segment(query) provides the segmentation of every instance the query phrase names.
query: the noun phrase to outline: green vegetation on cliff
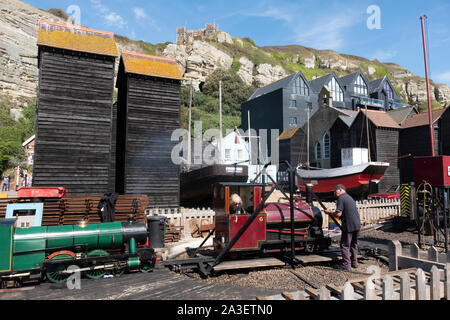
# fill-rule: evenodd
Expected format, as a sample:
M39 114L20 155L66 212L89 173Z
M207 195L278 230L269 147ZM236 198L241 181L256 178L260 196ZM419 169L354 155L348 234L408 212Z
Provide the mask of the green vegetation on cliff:
M17 121L11 116L10 111L11 98L0 94L0 173L17 165L17 163L22 163L25 159L24 151L21 144L27 139L34 134L36 117L36 104L34 99L29 101L22 109L22 117Z

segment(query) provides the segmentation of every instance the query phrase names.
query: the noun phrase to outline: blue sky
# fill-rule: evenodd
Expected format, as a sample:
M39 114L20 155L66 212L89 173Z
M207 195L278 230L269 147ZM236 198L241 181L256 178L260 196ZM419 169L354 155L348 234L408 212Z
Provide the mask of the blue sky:
M80 10L81 24L96 29L113 32L137 40L142 40L153 43L176 42L176 28L182 26L192 29L204 28L206 23L215 22L220 30L224 30L235 37L250 37L259 46L297 44L318 49L330 49L339 52L387 62L394 62L423 77L425 75L420 22L419 17L426 13L428 17L430 76L436 82L450 84L450 64L448 55L450 51L450 3L446 0L412 0L408 1L360 0L339 1L309 0L259 0L253 1L231 0L154 0L150 1L138 0L123 1L113 0L28 0L24 1L41 9L60 8L66 11L77 6ZM368 28L368 19L371 26L379 20L381 28ZM379 7L379 15L375 16L376 11L368 10L374 6ZM69 10L70 16L76 11Z

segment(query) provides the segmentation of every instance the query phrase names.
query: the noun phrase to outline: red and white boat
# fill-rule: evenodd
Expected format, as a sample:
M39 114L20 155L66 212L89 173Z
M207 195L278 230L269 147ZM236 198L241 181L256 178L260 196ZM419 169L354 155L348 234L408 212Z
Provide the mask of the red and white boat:
M349 194L358 199L365 196L369 190L369 184L372 182L378 184L383 177L385 172L389 166L389 163L385 162L369 162L357 165L328 169L320 169L316 170L310 169L309 170L298 168L297 171L298 175L304 179L305 183L313 185L313 192L317 194L321 198L334 198L334 189L339 183L345 186ZM301 191L305 191L305 187L301 181L298 181L298 185Z

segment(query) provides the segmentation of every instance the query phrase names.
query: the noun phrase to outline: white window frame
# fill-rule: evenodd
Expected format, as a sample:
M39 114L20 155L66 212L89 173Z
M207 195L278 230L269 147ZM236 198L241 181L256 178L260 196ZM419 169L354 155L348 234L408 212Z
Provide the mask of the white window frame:
M317 161L323 160L322 159L322 146L320 142L317 142L315 146L315 157ZM319 154L320 151L320 156Z
M343 90L340 86L335 77L333 76L330 80L326 86L330 91L332 96L332 100L336 102L343 102L344 100L344 95Z
M331 155L331 140L329 132L325 133L322 139L322 144L323 148L322 152L323 156L322 159L330 159ZM327 156L326 147L328 143L328 154ZM328 142L327 144L325 138L328 137Z

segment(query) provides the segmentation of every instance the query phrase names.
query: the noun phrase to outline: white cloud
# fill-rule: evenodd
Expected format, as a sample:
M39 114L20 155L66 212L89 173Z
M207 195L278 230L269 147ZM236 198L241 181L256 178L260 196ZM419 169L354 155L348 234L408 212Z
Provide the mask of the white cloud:
M319 17L312 17L312 19L304 20L304 22L296 28L296 39L300 44L318 49L326 49L337 50L343 48L345 44L345 36L344 31L349 28L361 22L355 12L348 11L338 13L334 13L331 15ZM316 21L312 24L306 24L311 20Z
M144 19L148 18L148 17L144 9L139 7L133 7L133 11L135 15L136 19L141 20L139 19Z
M147 24L151 26L155 29L159 31L161 30L156 21L149 17L143 8L137 7L133 7L133 11L136 19L138 21L139 25L144 26Z
M450 85L450 71L446 71L448 72L445 72L438 74L432 77L436 80L440 82L443 82L449 85Z
M262 17L266 17L284 21L289 23L293 21L294 19L295 11L292 10L292 8L272 7L268 7L268 8L261 12L247 13L248 16Z
M127 22L118 14L110 9L101 2L101 0L90 0L94 7L94 8L98 10L99 15L101 15L105 20L107 26L116 26L121 29L122 29L127 26Z
M371 59L374 60L376 59L381 62L389 62L386 60L390 60L396 57L397 55L397 51L393 50L385 49L378 49L372 54Z

